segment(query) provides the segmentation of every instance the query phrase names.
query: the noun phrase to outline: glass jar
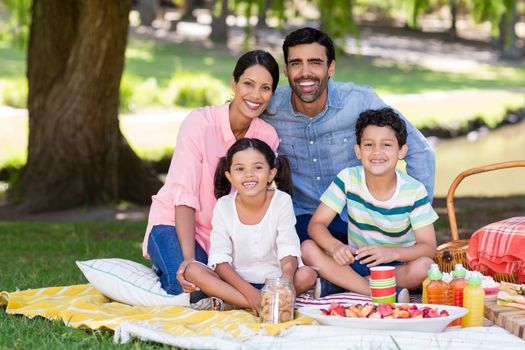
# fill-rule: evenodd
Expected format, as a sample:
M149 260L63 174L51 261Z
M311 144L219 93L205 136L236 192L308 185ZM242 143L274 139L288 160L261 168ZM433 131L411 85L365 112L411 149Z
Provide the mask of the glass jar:
M261 298L260 315L262 323L270 323L274 324L291 321L294 317L294 312L295 294L290 281L286 279L278 278L269 278L265 280L265 285L261 291Z

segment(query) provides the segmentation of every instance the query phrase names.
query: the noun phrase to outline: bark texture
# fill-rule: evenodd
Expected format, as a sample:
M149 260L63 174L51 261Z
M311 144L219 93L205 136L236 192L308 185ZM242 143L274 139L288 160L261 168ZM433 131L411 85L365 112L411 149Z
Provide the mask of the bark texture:
M57 210L87 205L95 205L124 199L139 203L149 203L150 197L162 184L133 152L120 132L118 118L119 86L124 64L131 0L34 0L29 40L27 73L29 85L28 107L29 123L28 162L10 196L11 202L17 204L20 211L31 212Z

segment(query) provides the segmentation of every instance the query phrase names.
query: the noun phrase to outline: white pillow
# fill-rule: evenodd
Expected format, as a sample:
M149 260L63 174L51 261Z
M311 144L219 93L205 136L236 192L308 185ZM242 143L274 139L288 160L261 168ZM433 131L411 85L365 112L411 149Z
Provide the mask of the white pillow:
M159 278L152 269L138 263L123 259L111 258L109 259L96 259L85 261L76 261L77 265L83 273L87 280L100 292L107 297L115 301L135 306L149 306L168 305L189 306L189 293L184 293L177 295L171 295L161 288L161 284Z

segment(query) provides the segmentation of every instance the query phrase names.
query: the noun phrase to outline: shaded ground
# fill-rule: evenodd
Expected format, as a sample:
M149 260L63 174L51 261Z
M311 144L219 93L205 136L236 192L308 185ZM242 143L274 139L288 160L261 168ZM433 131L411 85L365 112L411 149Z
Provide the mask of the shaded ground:
M512 217L525 215L525 196L506 197L458 198L454 200L455 209L460 238L469 238L474 231L490 223ZM30 221L53 222L104 221L139 220L146 221L149 207L129 206L122 206L75 209L65 211L34 214L21 214L6 206L0 206L0 221ZM435 223L438 245L451 240L445 198L435 198L434 207L439 215L439 220Z

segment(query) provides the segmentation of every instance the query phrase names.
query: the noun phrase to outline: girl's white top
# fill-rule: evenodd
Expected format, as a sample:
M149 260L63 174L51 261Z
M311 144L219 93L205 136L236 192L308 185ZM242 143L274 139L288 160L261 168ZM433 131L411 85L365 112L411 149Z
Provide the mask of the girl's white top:
M210 239L210 248L208 264L213 270L217 264L228 262L242 278L251 283L264 283L266 278L281 277L281 271L280 260L287 256L297 256L299 266L302 266L300 247L300 242L295 227L296 220L291 198L287 193L275 189L275 193L266 213L260 222L254 225L246 225L241 222L237 213L235 202L237 191L219 199L215 207L212 220L212 229Z

